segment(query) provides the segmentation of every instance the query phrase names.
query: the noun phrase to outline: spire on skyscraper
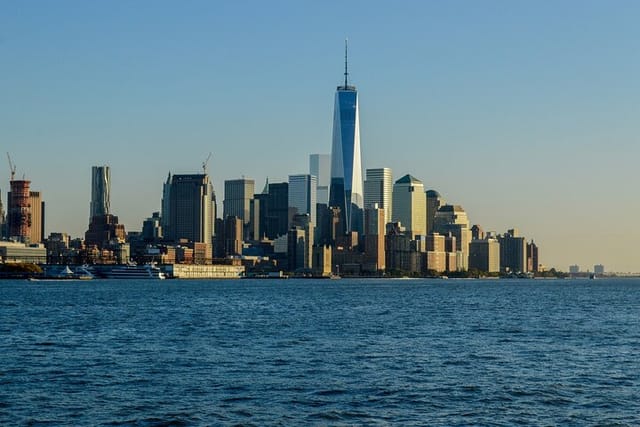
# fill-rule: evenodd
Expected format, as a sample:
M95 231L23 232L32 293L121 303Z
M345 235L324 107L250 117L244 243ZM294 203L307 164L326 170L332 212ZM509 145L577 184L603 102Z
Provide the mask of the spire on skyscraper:
M348 40L349 39L345 38L345 74L344 72L345 80L344 84L345 90L348 86Z

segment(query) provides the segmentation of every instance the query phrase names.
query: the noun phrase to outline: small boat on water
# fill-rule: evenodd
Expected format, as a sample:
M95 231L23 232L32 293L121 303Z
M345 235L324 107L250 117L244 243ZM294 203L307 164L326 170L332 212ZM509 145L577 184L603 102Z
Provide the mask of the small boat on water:
M74 280L90 280L94 278L93 274L90 273L87 269L83 267L78 267L74 272L69 266L65 266L62 270L45 269L43 276L33 277L29 278L29 280L34 281L51 281Z
M115 266L104 272L105 277L109 279L153 279L162 280L166 278L165 274L160 269L160 268L153 264L145 264L141 265L133 264L128 264L122 265Z

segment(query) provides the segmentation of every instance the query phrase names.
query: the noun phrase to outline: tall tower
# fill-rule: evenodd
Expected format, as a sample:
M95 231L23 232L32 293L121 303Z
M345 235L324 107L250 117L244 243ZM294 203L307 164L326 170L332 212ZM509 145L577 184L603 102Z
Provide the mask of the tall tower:
M384 210L384 222L383 227L387 223L392 222L392 195L393 187L392 170L389 168L379 168L375 169L366 169L366 179L364 183L364 193L365 209L373 208L376 204Z
M30 181L26 180L12 180L10 182L11 191L9 195L8 236L11 238L15 238L22 242L25 242L29 240L32 221L31 214L30 185Z
M310 220L315 227L316 223L317 183L315 175L289 175L288 198L288 207L295 209L295 214L309 214Z
M30 191L31 224L29 236L29 243L40 243L44 240L45 220L45 202L43 201L41 192Z
M360 142L358 95L355 87L348 84L347 44L345 40L345 62L344 85L337 87L335 98L331 166L331 176L329 202L330 207L339 207L345 233L356 231L361 235L363 231L363 209L364 205Z
M92 166L92 179L90 211L90 222L93 217L108 215L110 213L110 185L111 181L110 176L110 170L109 166Z

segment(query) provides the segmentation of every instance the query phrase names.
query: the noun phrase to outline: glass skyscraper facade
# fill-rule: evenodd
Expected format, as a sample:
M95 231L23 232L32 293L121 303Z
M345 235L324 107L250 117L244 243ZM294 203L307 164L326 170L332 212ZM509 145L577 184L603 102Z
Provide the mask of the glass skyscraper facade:
M347 77L346 56L345 51L345 81L343 86L338 86L335 97L332 147L331 160L331 178L329 196L329 205L333 207L339 207L341 211L341 219L344 225L344 232L349 233L356 230L362 236L363 228L363 209L364 205L360 142L358 96L355 86L348 85Z
M110 213L110 184L111 180L110 175L110 170L109 166L92 166L92 184L90 210L90 220L96 216L103 216Z
M183 238L191 242L200 242L211 244L214 231L214 221L216 214L216 201L213 186L207 174L172 175L170 173L163 188L162 213L161 217L163 234L167 240L176 242Z

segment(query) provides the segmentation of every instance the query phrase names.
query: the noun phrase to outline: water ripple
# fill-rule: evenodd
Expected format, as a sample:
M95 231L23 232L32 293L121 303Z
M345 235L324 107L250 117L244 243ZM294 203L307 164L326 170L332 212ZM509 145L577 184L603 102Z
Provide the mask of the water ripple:
M428 280L246 281L204 281L53 283L0 282L0 425L190 426L195 425L493 425L640 425L640 280L562 281L440 281Z

